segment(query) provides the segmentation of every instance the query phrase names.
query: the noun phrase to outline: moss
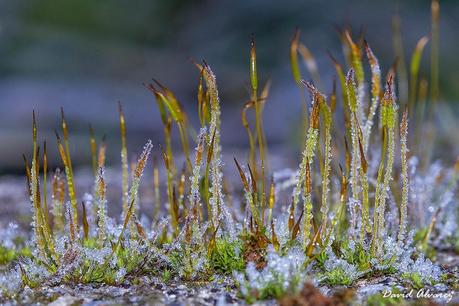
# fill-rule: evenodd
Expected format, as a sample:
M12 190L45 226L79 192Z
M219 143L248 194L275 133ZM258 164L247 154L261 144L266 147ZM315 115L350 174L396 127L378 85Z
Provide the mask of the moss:
M344 259L349 263L354 265L357 266L359 271L364 271L370 268L371 267L370 263L371 257L370 253L366 250L364 248L361 244L357 244L354 248L354 249L349 248L349 246L345 245L342 250Z
M0 246L0 265L4 265L14 260L17 256L16 251L13 249L9 249L2 246Z
M420 274L416 272L412 272L414 273L404 273L402 274L402 278L403 278L410 281L410 285L415 289L420 289L424 287L424 282L423 282Z
M210 259L210 265L213 270L218 273L223 274L230 274L234 271L240 271L244 269L245 265L244 260L242 256L242 244L240 240L236 240L232 241L226 238L221 238L216 240L216 244L211 254Z
M353 280L348 274L342 267L338 267L326 272L325 272L321 275L322 277L321 283L326 284L332 286L350 286L353 282Z
M0 266L2 265L6 265L12 262L20 257L31 257L31 252L30 248L26 247L20 248L21 249L11 248L5 248L4 246L0 246Z

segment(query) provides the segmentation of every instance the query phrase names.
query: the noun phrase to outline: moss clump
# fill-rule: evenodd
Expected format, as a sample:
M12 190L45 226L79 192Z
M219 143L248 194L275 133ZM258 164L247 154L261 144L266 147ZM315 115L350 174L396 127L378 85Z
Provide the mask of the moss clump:
M237 240L231 241L226 238L221 238L216 240L215 248L213 250L210 257L210 265L213 270L218 273L227 275L232 273L234 271L239 271L243 270L245 266L245 262L242 256L242 245L241 241Z
M332 286L350 286L353 282L354 281L343 267L340 266L333 269L322 274L322 283L325 284Z
M28 257L32 256L30 248L26 247L24 247L19 249L13 248L7 248L3 246L0 246L0 266L9 264L10 263L20 257Z

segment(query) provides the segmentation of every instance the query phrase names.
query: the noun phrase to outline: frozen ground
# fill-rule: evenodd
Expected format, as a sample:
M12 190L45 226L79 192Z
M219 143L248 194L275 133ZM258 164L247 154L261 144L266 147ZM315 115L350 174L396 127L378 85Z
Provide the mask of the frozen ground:
M23 289L15 301L1 301L8 305L30 305L34 304L67 305L122 305L126 304L143 305L244 305L245 301L238 296L238 290L230 280L221 278L207 283L171 283L165 284L160 280L154 277L143 276L133 279L127 278L121 286L58 284L46 283L35 289ZM19 223L21 228L26 229L30 221L30 206L25 189L25 179L21 177L0 177L0 225L3 229L10 221L15 220ZM376 276L369 279L360 279L350 288L341 287L337 288L332 288L325 286L320 287L321 292L328 296L335 294L341 297L340 291L347 293L342 297L343 301L355 305L365 304L368 296L397 288L403 289L402 281L392 276ZM459 275L459 255L444 250L437 253L437 262L449 276L449 280L444 283L424 287L423 290L452 296L451 302L459 303L459 293L453 288L457 290ZM81 171L77 180L80 191L90 187L92 182L88 182L88 171ZM151 213L148 204L150 200L148 189L144 183L142 194L146 196L142 198L145 215ZM109 197L118 198L117 192L119 188L114 180L109 191ZM275 305L276 301L257 302L260 305ZM445 299L436 299L441 306L445 303ZM110 214L116 214L120 212L116 209L111 209ZM412 295L416 296L418 290ZM114 176L118 175L115 170ZM147 175L145 182L149 179Z

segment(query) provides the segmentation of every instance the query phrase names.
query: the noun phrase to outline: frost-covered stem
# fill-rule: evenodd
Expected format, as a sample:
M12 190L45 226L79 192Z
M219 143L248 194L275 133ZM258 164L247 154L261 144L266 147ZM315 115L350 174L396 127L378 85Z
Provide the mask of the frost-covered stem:
M385 226L385 216L384 214L385 210L385 206L386 200L388 196L388 191L390 182L392 179L392 170L394 158L394 146L395 144L394 139L395 137L394 128L389 128L388 133L388 143L387 158L387 162L384 176L384 180L381 192L379 210L380 208L379 221L379 234L383 233Z
M98 219L98 239L101 246L103 245L106 238L106 207L107 203L106 196L106 187L104 173L104 168L100 166L98 173L97 185Z
M359 193L360 189L358 185L359 169L359 160L360 156L359 147L359 125L357 115L359 108L359 100L356 94L356 90L354 70L350 69L347 76L346 81L346 86L348 98L348 102L351 115L351 141L352 145L351 166L351 178L352 198L357 201L359 198ZM351 211L356 209L351 207ZM350 200L349 203L353 203ZM355 210L353 213L357 213Z
M64 182L61 176L60 168L57 168L54 174L52 182L52 199L51 197L52 205L52 212L54 224L54 230L60 231L64 229L64 216L63 209L65 193L65 189Z
M65 208L66 226L66 231L69 236L71 244L72 243L75 241L76 237L75 238L76 233L75 226L74 221L73 223L74 218L72 215L72 210L70 206L71 203L70 202L66 202Z
M296 185L293 191L293 202L292 200L293 210L295 211L301 194L301 190L306 176L306 166L308 163L308 159L311 163L315 154L315 150L317 145L319 134L318 127L319 129L319 103L314 93L314 98L311 115L310 124L307 134L306 139L305 146L302 155L302 160L299 167L299 171L297 175L296 181Z
M195 159L193 167L193 173L190 179L191 190L190 192L189 199L192 211L197 210L197 206L201 204L200 191L200 187L199 185L201 176L200 172L202 163L202 157L207 130L204 126L200 131L198 138L198 145L196 149ZM197 211L192 213L197 214Z
M211 164L211 181L212 185L211 190L211 196L209 200L212 211L212 224L217 225L217 221L220 217L221 208L224 204L223 199L221 165L220 127L220 101L219 99L215 76L209 66L205 65L204 75L209 93L210 97L211 110L210 131L209 135L213 135L212 137L208 137L208 147L212 146L212 138L214 138L213 143L213 154Z
M360 236L360 242L363 244L365 238L365 234L366 232L370 232L369 211L369 190L367 174L361 169L360 170L360 179L362 187L362 226Z
M402 187L402 199L400 209L400 226L398 238L398 242L401 243L405 236L406 231L407 215L407 207L409 192L408 170L407 163L407 151L408 153L407 144L408 122L407 113L406 109L403 114L402 121L400 125L400 130L401 158L401 174L403 186Z
M352 144L351 167L351 179L352 195L354 199L358 199L359 197L358 175L359 169L359 157L357 133L358 133L356 126L356 120L355 116L353 116L351 128L352 130Z
M385 226L385 203L388 195L389 185L392 178L392 172L394 157L395 135L396 107L395 100L392 89L392 78L388 83L386 91L382 102L381 113L381 119L383 128L386 128L387 134L386 164L384 176L383 184L380 190L379 200L378 235L379 236L383 233ZM382 247L381 243L377 245L378 249Z
M60 154L65 166L65 170L67 181L68 192L73 211L73 223L75 227L78 227L78 216L77 201L74 182L73 181L74 176L73 173L73 169L70 155L69 144L68 129L66 121L64 116L64 112L62 108L61 109L62 122L61 122L63 134L65 149L65 151L62 145L59 146L63 148L59 148ZM60 144L60 140L58 137L58 141ZM78 235L78 232L75 234Z
M329 207L328 202L328 198L330 179L330 164L332 156L331 149L331 132L330 127L326 127L325 132L325 139L324 170L322 174L322 206L321 204L322 222L323 226L326 226L328 215Z
M121 155L122 177L122 200L123 216L125 216L127 212L128 208L128 171L129 173L128 166L128 160L126 140L126 133L125 120L122 108L121 103L119 103L119 120L120 124L121 146Z
M361 136L359 133L359 145L361 161L361 166L359 170L360 180L362 187L362 224L360 234L360 242L362 246L365 239L366 233L371 231L369 223L369 197L367 171L368 166L365 157L363 146L360 140Z
M371 134L372 127L374 123L374 118L378 104L379 100L379 97L375 96L373 98L372 96L372 101L368 115L364 128L364 147L365 153L368 152L369 142Z
M376 187L374 205L373 227L373 231L371 247L371 255L375 255L377 245L379 241L378 221L380 212L380 205L379 207L382 181L384 169L384 161L387 141L385 137L383 137L383 151L381 155L381 160L378 171ZM383 133L385 133L385 129L383 127Z
M126 212L132 213L136 211L135 204L136 204L136 200L138 196L138 191L140 183L140 180L143 174L143 171L145 167L153 146L151 140L148 140L143 149L142 153L139 158L136 166L133 173L132 182L131 189L130 187L128 198L128 203L134 203L133 205L129 204L133 208L129 207ZM122 216L125 217L127 216Z
M57 134L58 148L59 152L62 160L64 164L65 173L66 175L67 187L71 205L73 210L72 216L73 220L72 219L73 226L77 227L78 225L77 212L77 203L74 185L73 180L73 174L69 164L69 161L65 150L58 135ZM78 235L78 233L75 234Z
M44 233L42 225L43 222L41 212L41 202L39 194L39 185L36 161L36 153L34 153L34 158L32 159L31 172L31 181L30 185L31 195L31 201L33 206L34 216L33 220L33 224L37 246L39 250L40 255L44 257L45 247L45 243L43 233Z
M312 161L307 158L306 163L306 169L304 185L303 199L304 205L305 216L303 226L304 239L303 242L303 249L306 250L310 240L311 226L312 217L313 219L312 212L313 207L312 205L311 188L312 190L310 167L312 165Z

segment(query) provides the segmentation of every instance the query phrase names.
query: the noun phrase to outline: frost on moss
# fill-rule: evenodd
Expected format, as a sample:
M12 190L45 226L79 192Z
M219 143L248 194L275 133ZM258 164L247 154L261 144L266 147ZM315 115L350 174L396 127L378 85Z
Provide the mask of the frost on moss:
M338 258L329 247L326 252L327 256L327 259L324 263L324 268L325 272L319 277L319 281L332 286L341 285L348 286L352 284L355 280L364 275L368 271L359 271L357 266L348 262L344 259Z
M278 298L286 294L294 294L299 290L307 279L306 270L304 266L306 258L302 250L296 248L292 249L284 256L279 255L272 247L269 247L267 257L267 265L261 271L257 270L254 263L249 262L244 273L234 273L234 277L239 284L241 294L247 301L252 302L257 299Z

